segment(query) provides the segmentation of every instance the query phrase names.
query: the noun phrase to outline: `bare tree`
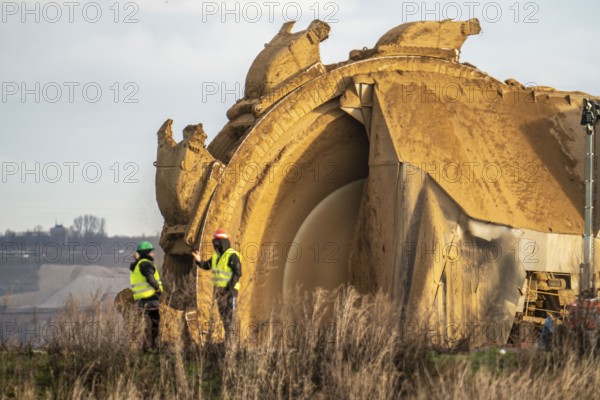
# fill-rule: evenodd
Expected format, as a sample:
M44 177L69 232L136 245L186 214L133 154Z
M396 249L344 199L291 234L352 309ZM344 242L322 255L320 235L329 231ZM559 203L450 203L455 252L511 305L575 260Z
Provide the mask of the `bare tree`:
M4 234L4 240L9 241L14 241L16 237L16 232L13 231L9 229L7 229Z
M75 218L72 226L71 231L75 236L84 238L88 238L96 236L105 236L106 234L105 228L106 224L105 219L96 217L92 215L87 214Z
M84 217L80 216L76 218L75 218L73 222L73 224L70 228L71 232L74 237L82 237L83 229L83 218Z

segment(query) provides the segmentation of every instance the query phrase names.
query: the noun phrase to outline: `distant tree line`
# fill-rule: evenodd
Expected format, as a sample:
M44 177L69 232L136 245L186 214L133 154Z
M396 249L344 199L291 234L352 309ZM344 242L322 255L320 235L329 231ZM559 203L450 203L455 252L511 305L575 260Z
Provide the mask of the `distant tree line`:
M131 260L137 243L143 240L149 240L157 249L158 256L162 259L162 252L158 244L159 235L119 236L109 237L106 232L106 219L87 214L75 218L68 228L60 224L56 224L48 230L44 230L40 225L24 232L15 232L9 229L0 235L0 266L4 263L24 262L31 263L61 263L94 264L109 266L122 266Z
M45 231L42 226L38 225L32 229L24 232L18 233L9 229L5 231L4 235L0 235L0 239L4 241L15 241L27 243L31 241L38 242L53 238L53 236L60 238L64 236L72 240L83 239L98 239L107 238L106 231L106 220L93 215L86 214L75 218L72 225L69 227L57 224L48 231Z

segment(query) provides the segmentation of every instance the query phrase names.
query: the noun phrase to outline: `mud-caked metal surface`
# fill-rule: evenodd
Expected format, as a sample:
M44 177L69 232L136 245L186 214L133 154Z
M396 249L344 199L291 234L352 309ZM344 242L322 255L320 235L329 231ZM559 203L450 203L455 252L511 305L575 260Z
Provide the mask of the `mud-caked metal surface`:
M529 306L528 279L533 272L562 273L571 289L576 287L581 259L584 139L579 123L583 93L559 91L548 87L525 87L514 80L498 81L471 65L459 61L460 49L467 37L481 32L478 20L459 22L418 22L401 25L384 34L374 48L350 51L349 60L332 65L321 64L318 46L329 34L329 25L315 20L306 30L292 33L293 22L285 25L253 62L247 76L245 96L227 111L228 123L207 147L201 125L186 127L182 143L173 141L170 120L160 128L156 182L158 206L166 219L160 243L166 252L164 268L181 276L192 268L191 250L199 247L205 260L212 254L211 237L216 228L226 228L244 259L238 317L242 326L268 318L273 307L298 285L306 289L352 284L365 293L385 292L404 310L403 325L409 334L427 334L444 345L468 338L473 346L505 343L516 317ZM211 320L211 290L209 273L198 273L196 321Z

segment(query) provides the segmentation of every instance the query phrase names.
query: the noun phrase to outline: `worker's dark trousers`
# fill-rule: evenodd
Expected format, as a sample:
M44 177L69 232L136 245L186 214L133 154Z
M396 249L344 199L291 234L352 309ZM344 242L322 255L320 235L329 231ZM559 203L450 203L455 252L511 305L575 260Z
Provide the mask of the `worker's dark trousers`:
M226 341L232 338L234 334L235 324L235 310L237 291L233 290L229 291L224 288L215 288L214 291L215 298L225 332L225 337Z
M150 343L150 347L154 349L158 346L158 338L160 318L159 309L153 310L146 310L146 314L149 318L151 322Z
M150 331L148 336L147 326L145 332L146 339L144 347L153 349L157 348L158 344L158 339L160 319L159 306L158 300L153 299L151 300L140 300L139 305L144 311L145 315L147 316L150 321Z

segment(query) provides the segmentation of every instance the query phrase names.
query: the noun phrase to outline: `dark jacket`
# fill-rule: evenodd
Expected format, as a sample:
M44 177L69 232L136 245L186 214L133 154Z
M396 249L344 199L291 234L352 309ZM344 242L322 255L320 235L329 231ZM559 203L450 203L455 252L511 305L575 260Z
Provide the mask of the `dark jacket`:
M235 291L234 287L241 277L242 275L242 270L241 261L237 255L238 254L232 254L229 259L228 265L231 269L233 274L231 279L228 283L226 289L230 291ZM214 239L213 243L215 250L219 257L228 249L231 247L229 239ZM200 269L209 270L212 268L212 260L210 259L206 261L195 262Z
M153 258L146 254L140 254L140 258L144 260L142 262L140 265L140 271L147 281L156 291L160 291L160 287L154 276L156 268L153 262ZM135 267L139 261L139 259L130 264L130 271L134 271ZM151 297L143 300L157 300L160 295L156 294Z

